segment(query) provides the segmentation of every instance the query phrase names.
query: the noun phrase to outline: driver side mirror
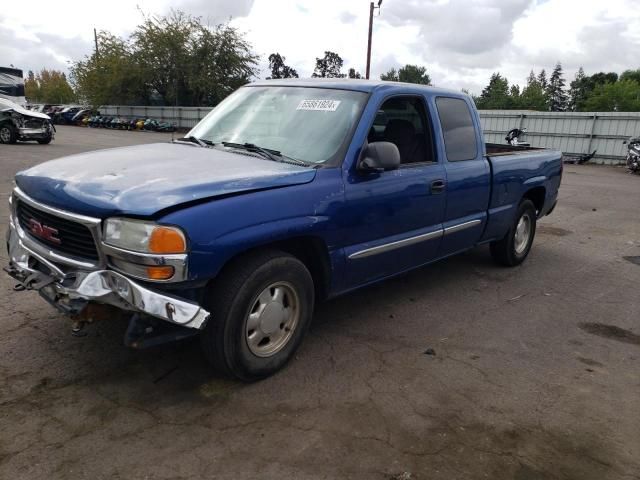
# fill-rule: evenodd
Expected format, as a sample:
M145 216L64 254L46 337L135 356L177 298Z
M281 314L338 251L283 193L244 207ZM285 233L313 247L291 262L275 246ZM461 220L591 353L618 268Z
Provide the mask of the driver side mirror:
M623 143L623 145L626 145L628 143L627 140L624 140Z
M399 150L394 143L383 141L379 141L367 144L362 153L360 161L358 163L358 170L365 172L380 172L392 170L399 168L401 161Z

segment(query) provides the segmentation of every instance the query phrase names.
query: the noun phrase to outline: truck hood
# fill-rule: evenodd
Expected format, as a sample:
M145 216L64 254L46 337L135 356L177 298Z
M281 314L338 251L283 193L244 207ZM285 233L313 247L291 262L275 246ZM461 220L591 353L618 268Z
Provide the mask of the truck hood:
M161 210L188 202L193 202L220 196L307 183L314 179L316 171L312 168L273 161L240 151L236 153L215 148L205 148L182 144L158 143L96 151L78 154L47 162L16 174L16 185L30 197L47 205L89 216L103 218L114 215L152 216Z

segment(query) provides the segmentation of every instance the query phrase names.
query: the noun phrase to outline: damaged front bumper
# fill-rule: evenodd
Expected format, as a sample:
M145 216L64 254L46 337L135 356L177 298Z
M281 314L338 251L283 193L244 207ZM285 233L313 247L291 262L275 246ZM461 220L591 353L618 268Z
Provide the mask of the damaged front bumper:
M54 135L52 127L47 125L42 127L36 128L18 128L18 137L22 140L42 140L51 137L52 139Z
M148 315L177 325L194 329L203 329L209 317L209 312L197 304L146 287L117 272L108 269L67 271L38 252L37 246L11 218L7 235L7 243L10 262L5 271L19 283L15 286L19 290L27 289L38 291L43 298L63 312L72 315L79 315L91 303L111 305L123 310Z

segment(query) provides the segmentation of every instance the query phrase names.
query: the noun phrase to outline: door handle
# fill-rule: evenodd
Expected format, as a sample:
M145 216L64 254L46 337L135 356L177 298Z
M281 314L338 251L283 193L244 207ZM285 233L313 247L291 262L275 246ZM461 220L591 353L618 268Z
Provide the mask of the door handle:
M432 182L431 185L430 190L432 194L437 194L441 193L445 191L445 187L446 185L444 180L439 179Z

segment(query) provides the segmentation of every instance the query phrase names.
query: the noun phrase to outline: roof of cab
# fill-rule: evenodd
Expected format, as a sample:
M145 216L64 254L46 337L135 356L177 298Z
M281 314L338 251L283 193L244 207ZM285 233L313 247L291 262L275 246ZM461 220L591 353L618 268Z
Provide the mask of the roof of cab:
M246 86L285 86L322 88L348 90L365 92L369 93L378 90L386 90L390 91L395 89L405 91L409 90L414 91L420 90L435 93L453 94L462 96L467 95L462 92L449 89L445 89L429 86L399 82L391 82L379 80L350 79L330 78L311 78L309 79L281 79L261 80L252 83Z

